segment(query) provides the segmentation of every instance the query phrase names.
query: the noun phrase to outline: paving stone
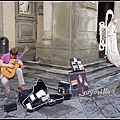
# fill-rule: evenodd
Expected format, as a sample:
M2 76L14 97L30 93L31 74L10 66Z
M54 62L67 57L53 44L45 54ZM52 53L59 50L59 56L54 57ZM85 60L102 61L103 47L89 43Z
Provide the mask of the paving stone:
M113 81L108 83L107 85L106 83L106 86L110 91L112 94L115 93L116 89L118 86L120 82L120 80L117 79Z
M7 116L7 112L1 111L0 112L0 118L2 119L6 117Z
M69 113L65 115L67 119L74 118L78 119L78 118L82 119L80 118L87 118L86 114L82 111L78 109L74 109L76 110L72 111Z
M119 89L117 89L118 90L116 94L116 89L118 87L119 87L120 81L120 74L116 74L106 78L103 78L99 81L97 81L97 79L93 82L96 82L89 85L88 95L80 96L82 97L77 97L73 98L73 97L69 100L64 100L63 103L52 105L54 106L48 106L41 108L38 110L31 113L27 112L27 110L23 107L21 103L18 103L17 101L18 99L18 94L20 90L17 89L18 83L18 81L16 77L15 78L10 80L11 93L9 97L5 97L4 94L1 84L0 87L0 118L4 118L8 119L15 118L27 118L34 118L38 119L38 118L42 119L61 118L67 119L72 118L77 118L75 119L82 118L120 118L120 96ZM17 110L13 111L12 111L8 113L4 111L3 106L5 102L9 101L9 100L13 101L12 100L17 102L17 108ZM35 84L36 78L33 78L29 76L25 76L24 78L26 83L25 86L25 88L32 88ZM106 95L104 90L104 94L98 94L98 90L105 88L113 92L110 92L107 94ZM39 72L31 69L31 71L29 74L34 77L34 73L37 74L35 73L39 74ZM49 89L48 87L48 93L57 93L57 90ZM93 77L92 74L90 79L94 79L95 75L96 76L95 73ZM54 70L54 72L58 70L56 69L49 69L48 71ZM30 72L26 70L25 73ZM102 72L99 72L99 74L102 74ZM68 75L67 72L64 74ZM34 68L36 68L37 67L35 65ZM39 68L39 66L37 66L38 70ZM61 72L63 71L59 71L57 72ZM112 91L111 89L112 87L113 89ZM105 72L107 73L106 69ZM44 66L43 69L45 69ZM92 67L91 71L93 69ZM89 79L88 76L87 79Z
M116 97L116 96L109 94L111 95L105 97L109 100L108 101L112 104L112 106L120 111L120 102L119 98Z
M86 116L84 112L83 113L83 109L80 103L80 102L79 98L75 97L77 98L74 98L73 97L71 102L71 98L70 100L68 100L63 101L66 105L70 105L75 107L76 109L75 110L70 112L71 113L66 114L66 117L69 118L86 118ZM73 103L72 101L74 101ZM79 114L76 114L77 113Z
M119 112L116 108L110 107L103 107L105 108L101 110L105 117L106 118L119 118L120 117L120 113Z
M59 119L67 119L66 115L63 115L58 118ZM50 117L50 119L51 119L51 118ZM53 118L52 117L52 119L53 119Z
M25 116L26 119L31 118L33 118L36 119L34 118L39 119L37 118L43 119L47 119L47 116L44 114L42 114L36 111L35 111L31 113L29 112L27 112Z
M75 110L75 107L71 106L72 105L67 105L63 103L59 103L61 104L56 104L52 106L47 106L43 107L36 111L38 112L46 115L48 119L49 118L59 118L59 117L64 115L70 112Z
M116 92L111 95L113 95L119 99L120 101L120 92Z
M82 109L82 107L80 103L79 98L75 97L77 98L71 98L70 100L66 100L63 102L67 105L70 105L76 108L77 109L83 110Z
M107 106L108 107L112 107L111 103L103 96L96 96L98 97L94 97L93 99L100 110L101 109L105 109L103 108Z
M84 111L88 119L89 118L104 118L104 116L100 113L99 109L95 103L92 99L93 98L82 98L81 96L81 103Z

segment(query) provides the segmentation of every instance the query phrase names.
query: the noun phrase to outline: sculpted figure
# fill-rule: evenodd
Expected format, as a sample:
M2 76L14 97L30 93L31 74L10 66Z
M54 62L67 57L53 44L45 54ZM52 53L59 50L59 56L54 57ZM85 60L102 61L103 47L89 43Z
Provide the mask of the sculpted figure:
M108 25L107 30L107 53L108 51L107 56L108 60L116 66L119 67L120 65L120 56L117 45L117 38L116 34L117 30L116 27L117 19L113 18L112 18Z
M29 2L27 1L19 1L19 11L22 12L27 13L29 9Z

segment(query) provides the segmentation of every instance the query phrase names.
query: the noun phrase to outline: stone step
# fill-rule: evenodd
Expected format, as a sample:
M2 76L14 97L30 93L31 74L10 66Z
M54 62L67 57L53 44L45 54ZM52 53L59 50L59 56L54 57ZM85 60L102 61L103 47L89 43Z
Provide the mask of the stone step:
M50 89L50 87L57 90L58 86L59 81L65 81L69 82L68 73L69 72L71 72L71 68L69 67L55 65L49 64L50 65L44 64L39 64L39 62L25 62L26 68L25 66L24 74L25 76L37 79L38 78L40 78L44 80L46 84ZM97 82L102 79L109 77L111 75L119 73L120 69L114 66L113 64L107 63L103 60L99 61L98 61L94 63L84 65L86 73L86 75L89 85L91 85L93 83Z
M91 74L87 75L86 75L88 83L89 84L93 83L100 80L101 79L105 78L112 75L116 74L120 72L120 68L118 67L110 67L109 69L109 67L106 69L100 70Z
M55 75L51 76L47 74L41 73L43 74L36 74L28 73L24 75L25 77L36 78L34 79L40 78L48 82L55 83L53 84L58 84L60 80L61 81L67 81L68 83L68 77L64 77L54 76Z
M72 66L63 66L52 64L47 64L40 61L23 61L23 63L27 66L32 66L37 65L35 66L40 66L48 68L55 68L63 70L72 70L71 67Z
M88 75L95 72L105 69L112 67L114 67L114 65L112 64L107 63L103 62L101 63L100 63L90 66L86 66L85 68L87 76Z
M68 73L72 71L68 70L64 70L53 68L46 66L47 67L38 65L36 66L37 65L32 66L30 65L28 66L27 64L25 71L24 69L24 73L26 73L26 74L30 72L31 74L31 72L34 68L34 73L39 73L37 74L45 73L49 74L51 76L55 76L58 77L56 76L63 77L68 77ZM85 68L86 74L87 75L89 76L89 74L97 75L95 73L99 74L99 71L103 69L106 71L105 69L108 69L109 67L109 69L113 67L116 69L116 67L111 64L102 63L98 65L93 65L89 67L87 67ZM105 74L104 76L105 73L102 73L104 78ZM29 71L29 72L26 71L30 70ZM116 72L115 70L114 72Z
M67 77L68 76L68 72L72 72L71 71L65 70L61 70L52 68L48 68L39 66L28 66L26 69L25 67L24 74L32 73L32 70L34 73L35 74L47 74L51 76L62 77ZM33 70L34 69L34 72ZM29 71L29 72L28 73L28 71Z
M108 93L109 94L110 93L114 94L119 88L120 84L120 73L110 76L106 77L108 78L104 78L98 81L96 81L96 82L89 85L89 92L86 94L89 94L90 97L92 93L94 95L95 94L99 94L102 89L103 93L103 94L107 94ZM104 90L106 91L103 91Z
M40 72L40 73L44 73L42 72L49 74L61 76L68 76L68 73L72 71L68 66L66 69L64 65L64 67L62 66L57 66L47 65L49 66L45 65L41 65L43 64L39 65L38 61L37 63L29 63L31 62L27 63L29 64L25 63L26 68L25 66L26 70L32 70L33 69ZM92 64L92 67L91 65L87 65L85 68L86 74L90 74L94 72L98 71L102 69L104 69L108 67L112 67L114 65L110 64L107 64L102 62L97 64L95 62L95 65Z
M23 62L27 67L30 66L39 66L40 68L40 66L48 68L54 68L62 70L65 70L72 71L72 69L70 65L68 66L63 66L52 64L47 64L40 61L27 61L23 60ZM85 69L86 68L91 68L91 66L96 66L94 65L102 64L103 62L104 65L109 63L105 63L105 60L100 60L92 63L86 64L84 64ZM112 65L112 64L111 63L111 65Z

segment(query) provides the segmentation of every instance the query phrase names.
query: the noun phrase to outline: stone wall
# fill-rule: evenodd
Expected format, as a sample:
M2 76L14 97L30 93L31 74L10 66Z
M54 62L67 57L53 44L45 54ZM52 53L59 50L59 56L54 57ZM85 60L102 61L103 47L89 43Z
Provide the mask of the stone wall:
M97 15L98 17L97 11L98 7L97 9L97 3L87 2L77 2L79 3L75 3L75 17L73 22L74 24L74 48L75 54L71 56L73 57L74 56L78 57L82 59L83 63L87 63L92 62L97 60L99 52L98 48L97 39L96 41L97 27Z
M3 35L3 17L2 6L2 2L0 2L0 37L4 36Z
M53 16L52 21L52 39L44 39L40 41L36 45L36 51L37 57L39 57L44 63L48 63L60 65L70 65L69 60L70 58L75 57L80 57L84 64L85 63L96 61L97 58L98 60L98 45L96 41L97 21L97 4L86 2L54 2L52 5L52 12ZM46 17L48 16L43 16Z
M119 18L120 14L120 2L116 1L114 4L114 15L117 20L118 18L118 22L116 23L117 31L117 36L118 48L120 52L120 26L119 28L120 24L120 16Z

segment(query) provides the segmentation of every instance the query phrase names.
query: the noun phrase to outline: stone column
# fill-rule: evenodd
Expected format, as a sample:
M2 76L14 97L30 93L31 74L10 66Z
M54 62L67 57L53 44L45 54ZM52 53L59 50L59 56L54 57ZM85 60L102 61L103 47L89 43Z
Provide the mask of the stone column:
M2 9L3 11L2 6L2 2L0 2L0 37L4 36L3 35L3 14Z
M9 40L9 48L16 46L15 45L15 2L3 2L3 36L7 37Z
M45 40L49 39L47 40L52 39L52 2L44 2L43 7L43 15L44 13L43 18L44 24L43 22L44 29L43 27L44 34L43 32L44 35L42 39L47 39Z
M120 24L120 2L116 1L115 3L114 1L114 15L117 20L118 18L118 22L116 23L117 31L117 40L119 44L120 42L120 26L119 28Z

